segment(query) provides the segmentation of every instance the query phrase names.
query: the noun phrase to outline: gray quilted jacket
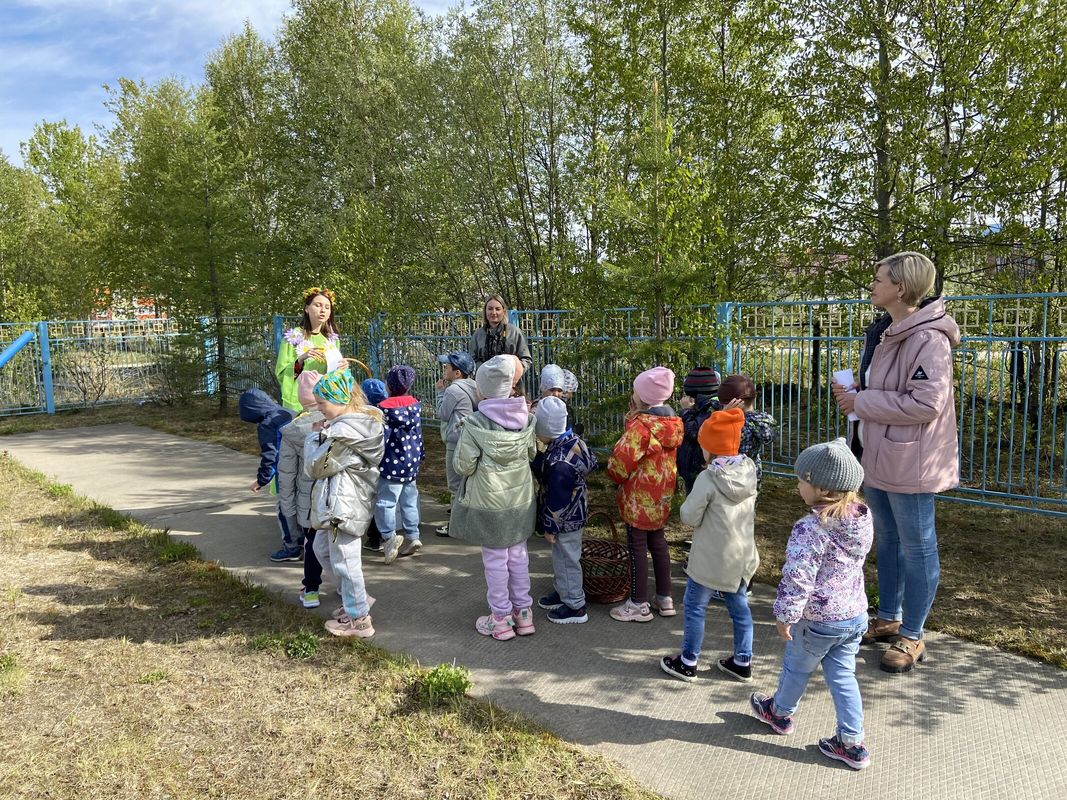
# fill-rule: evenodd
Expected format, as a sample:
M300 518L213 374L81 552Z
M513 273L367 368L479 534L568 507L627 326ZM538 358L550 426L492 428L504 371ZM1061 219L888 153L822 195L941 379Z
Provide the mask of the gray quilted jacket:
M317 410L301 414L281 429L281 442L277 465L277 480L279 509L290 525L290 530L295 530L294 525L307 529L312 527L310 522L312 481L303 468L305 444L308 436L312 434L312 425L325 419Z
M365 533L372 521L379 474L379 464L384 454L384 429L381 423L364 414L352 413L335 418L319 435L308 437L305 447L305 470L314 483L312 488L310 522L313 529L338 532L357 537Z

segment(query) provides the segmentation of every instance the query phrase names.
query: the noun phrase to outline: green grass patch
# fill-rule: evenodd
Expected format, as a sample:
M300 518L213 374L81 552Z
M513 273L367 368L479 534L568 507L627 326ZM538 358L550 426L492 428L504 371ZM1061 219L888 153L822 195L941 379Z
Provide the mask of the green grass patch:
M453 664L439 664L417 680L418 696L421 702L428 707L444 706L455 707L465 696L472 687L469 672L464 668Z
M144 684L149 685L159 683L167 680L169 676L167 672L163 670L157 670L143 674L137 681L138 684Z

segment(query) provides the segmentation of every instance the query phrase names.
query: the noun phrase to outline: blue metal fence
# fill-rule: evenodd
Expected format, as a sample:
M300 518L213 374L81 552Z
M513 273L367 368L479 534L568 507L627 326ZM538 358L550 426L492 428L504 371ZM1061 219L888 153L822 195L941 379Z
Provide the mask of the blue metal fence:
M788 475L796 455L808 444L844 434L846 422L836 409L828 387L833 370L858 367L863 332L875 313L864 301L805 302L724 304L673 310L662 322L664 336L656 337L652 316L638 308L586 311L512 311L510 320L526 332L535 362L526 388L536 392L537 375L547 362L573 369L581 382L573 404L593 443L609 445L621 426L634 374L653 363L668 363L680 377L698 363L748 374L759 387L758 405L779 421L778 436L763 459L770 472ZM949 297L949 308L964 333L956 353L955 400L959 419L962 487L953 497L965 501L1067 514L1067 294ZM0 324L0 351L22 339L23 343L0 368L0 416L148 399L165 395L174 379L189 380L188 373L174 375L175 362L192 360L196 393L212 393L221 387L213 324L206 320L184 332L168 321L67 321L27 324ZM361 359L379 378L394 363L408 363L417 369L416 394L430 401L439 372L438 354L465 349L481 316L462 312L376 317L364 331L341 338L344 354ZM284 330L298 320L277 315L224 319L228 390L235 393L254 385L275 392L274 356ZM427 421L434 420L433 402L425 402Z

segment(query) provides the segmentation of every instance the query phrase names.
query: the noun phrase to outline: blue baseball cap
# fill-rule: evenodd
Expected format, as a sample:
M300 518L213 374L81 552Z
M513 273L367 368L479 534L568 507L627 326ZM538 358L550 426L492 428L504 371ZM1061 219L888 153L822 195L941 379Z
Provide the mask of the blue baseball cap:
M442 364L448 364L469 376L473 374L475 370L475 364L473 359L468 352L457 351L438 356L438 361Z

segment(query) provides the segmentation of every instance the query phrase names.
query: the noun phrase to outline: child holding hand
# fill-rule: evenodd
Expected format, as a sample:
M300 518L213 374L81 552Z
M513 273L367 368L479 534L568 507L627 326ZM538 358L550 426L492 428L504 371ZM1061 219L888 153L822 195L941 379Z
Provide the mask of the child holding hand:
M786 641L783 666L775 695L752 694L750 702L753 713L777 733L788 734L794 730L794 715L809 679L821 663L838 719L834 736L818 740L819 750L828 757L842 762L854 769L863 769L870 764L870 755L864 741L863 707L855 672L856 655L868 622L863 565L873 541L873 516L857 495L863 481L863 470L843 438L804 449L795 463L799 492L812 511L795 524L787 544L785 565L774 608L779 636Z

